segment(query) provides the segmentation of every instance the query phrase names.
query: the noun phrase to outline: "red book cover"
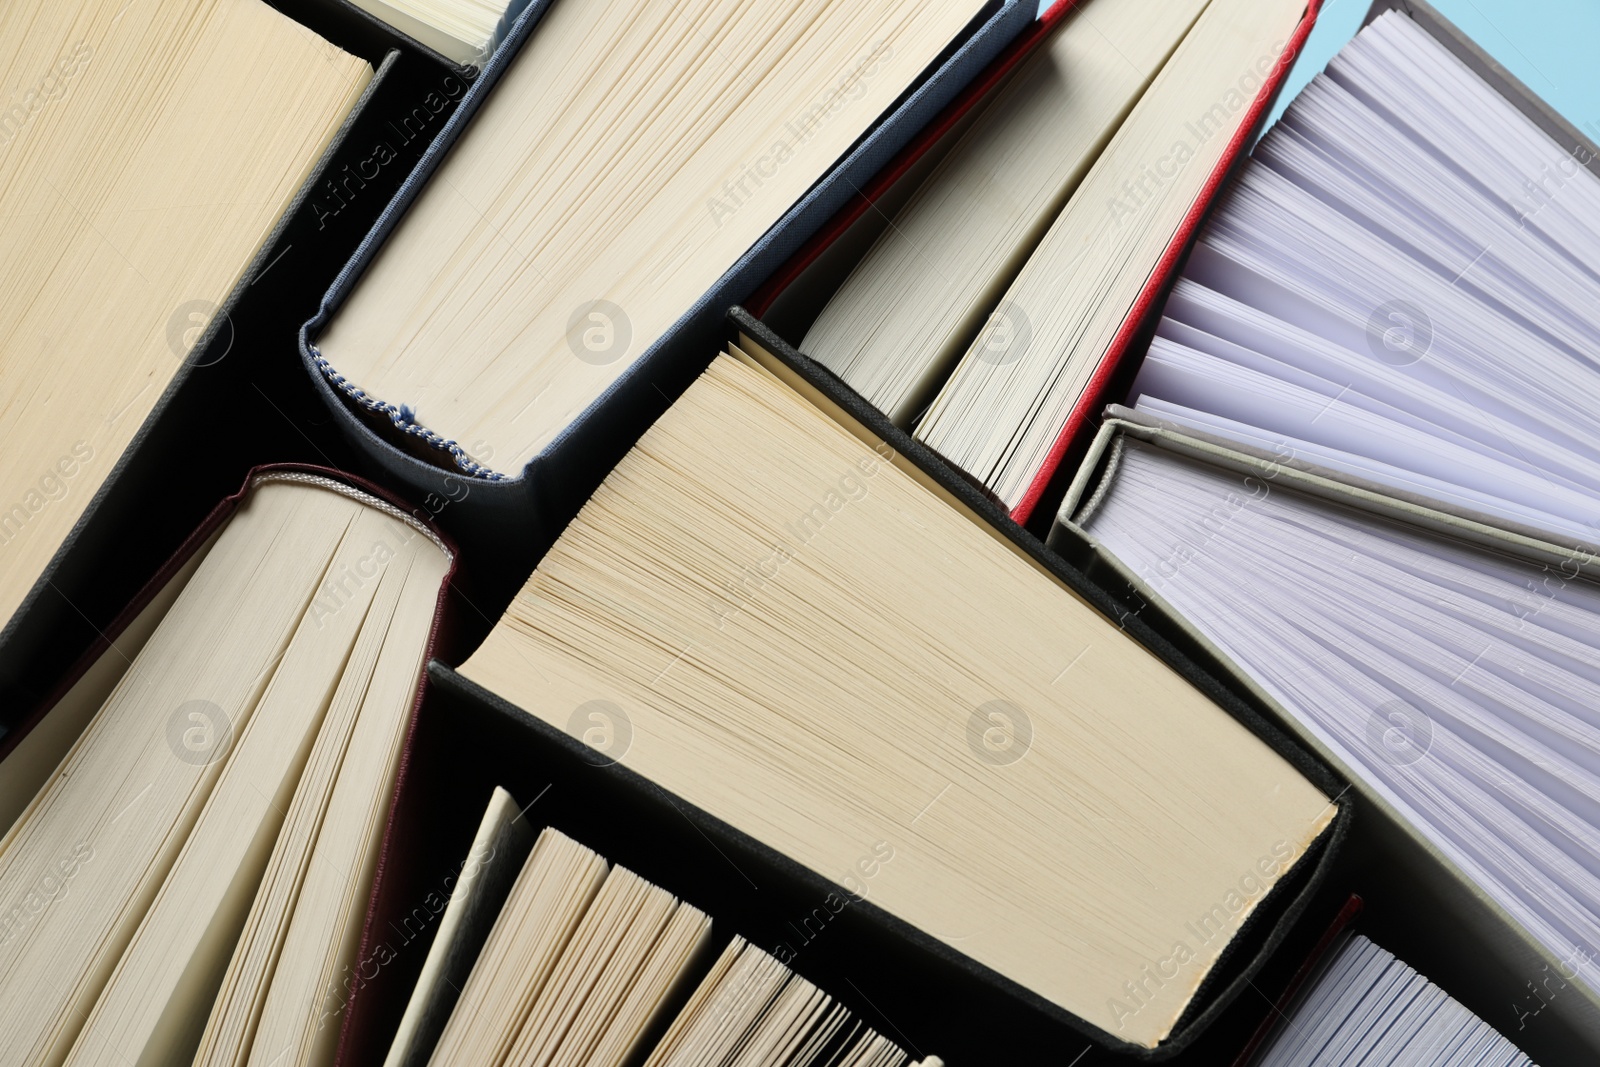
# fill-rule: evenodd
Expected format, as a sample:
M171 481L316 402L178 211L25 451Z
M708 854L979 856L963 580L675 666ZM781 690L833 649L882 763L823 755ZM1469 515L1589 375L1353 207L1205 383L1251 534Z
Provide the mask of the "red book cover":
M1091 431L1103 406L1113 398L1107 394L1136 337L1159 307L1184 257L1232 171L1246 154L1313 27L1323 0L1308 0L1307 10L1248 108L1219 160L1152 273L1025 494L1010 516L1025 526L1046 491L1072 444ZM762 286L746 301L745 308L758 317L765 316L779 296L933 147L1019 65L1075 7L1079 0L1058 0L1008 48Z
M1158 314L1178 269L1230 175L1247 152L1279 92L1290 68L1301 52L1320 11L1322 0L1308 0L1307 10L1242 119L1228 145L1169 243L1067 420L1045 460L1011 515L1016 522L1025 524L1044 495L1070 446L1096 426L1100 410L1112 399L1107 392L1125 360L1133 357L1130 347L1151 316Z

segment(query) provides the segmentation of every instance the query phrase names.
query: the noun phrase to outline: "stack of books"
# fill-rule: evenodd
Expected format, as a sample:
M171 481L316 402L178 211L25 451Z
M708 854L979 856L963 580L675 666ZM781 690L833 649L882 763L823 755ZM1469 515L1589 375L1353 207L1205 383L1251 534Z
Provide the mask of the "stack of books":
M8 438L0 491L0 1065L932 1067L993 1063L1584 1064L1600 1051L1600 675L1599 472L1600 166L1595 147L1426 4L1376 2L1363 30L1261 131L1322 6L1305 0L855 0L630 0L17 0L0 12L0 387Z

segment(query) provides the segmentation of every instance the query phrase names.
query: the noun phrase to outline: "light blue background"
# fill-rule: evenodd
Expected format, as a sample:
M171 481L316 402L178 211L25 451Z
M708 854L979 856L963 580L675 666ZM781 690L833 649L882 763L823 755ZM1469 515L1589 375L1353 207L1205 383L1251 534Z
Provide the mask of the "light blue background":
M1600 138L1600 0L1429 0L1430 4L1594 142ZM1272 119L1359 29L1371 0L1326 0L1306 47L1289 76Z

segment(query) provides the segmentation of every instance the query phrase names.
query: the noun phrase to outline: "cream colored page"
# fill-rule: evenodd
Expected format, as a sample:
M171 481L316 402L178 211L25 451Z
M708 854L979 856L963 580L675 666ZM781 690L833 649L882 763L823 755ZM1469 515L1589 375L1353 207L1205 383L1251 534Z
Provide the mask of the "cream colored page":
M12 106L0 120L0 442L0 619L11 616L165 388L211 311L225 298L370 78L368 64L342 53L258 0L9 0L0 6L0 80Z
M1207 0L1147 4L1139 0L1088 0L1078 6L1016 74L897 215L809 329L801 349L828 366L904 428L920 412L1115 129L1205 5Z
M689 984L699 977L712 930L712 919L690 905L680 904L625 989L611 994L614 1010L601 1028L595 1028L592 1046L586 1047L569 1040L549 1067L606 1067L639 1064L647 1048L644 1040L673 1018L689 991ZM581 1018L573 1025L576 1033L588 1032L589 1021Z
M1109 144L1001 300L996 314L963 356L916 429L916 437L988 486L1010 507L1021 500L1114 337L1261 88L1279 62L1305 8L1305 0L1210 0L1203 14Z
M332 791L272 983L266 996L248 1062L270 1066L290 1062L316 1067L332 1064L349 1000L351 976L361 971L356 958L398 767L424 663L434 607L448 570L448 559L412 531L391 520L391 536L413 533L416 554L402 555L385 570L384 583L401 583L399 608L388 622L379 657L368 678L352 679L352 689L362 694L358 719ZM285 1049L294 1050L288 1059L279 1059Z
M342 498L269 486L259 490L233 518L169 613L46 788L0 845L0 906L6 919L0 945L0 1047L25 1062L59 1063L174 861L223 768L234 740L242 736L354 507Z
M980 8L974 0L792 0L756 5L729 0L618 0L576 3L557 0L457 145L389 239L318 343L338 371L378 399L415 408L417 420L497 470L514 474L700 297L906 88Z
M369 611L384 622L394 611L393 597L373 599L381 584L367 582L337 612L304 614L249 724L238 736L223 772L172 869L68 1057L68 1067L94 1067L117 1053L138 1064L160 1065L190 1059L223 972L248 913L314 742L321 730L334 728L341 716L329 709L346 667L370 657ZM394 520L365 508L355 518L328 571L356 565L378 531Z
M611 756L1059 1005L1128 1040L1152 1045L1166 1034L1230 934L1334 814L1324 797L1245 729L1108 622L763 373L720 358L624 460L558 542L463 673L552 723L581 735L600 713L610 721ZM1122 986L1165 964L1173 975L1130 1006ZM1203 941L1185 926L1221 908L1218 931Z
M758 956L766 956L747 946L743 938L735 934L717 957L673 1019L644 1063L644 1067L663 1067L691 1055L703 1045L705 1031L716 1024L726 1025L740 1006L740 995L749 996L752 984L748 977Z
M495 30L509 6L505 0L364 0L352 0L355 6L366 11L458 64L482 67L491 49Z
M539 1067L570 1067L574 1056L589 1050L607 1025L614 1020L630 986L678 907L675 897L623 868L614 867L547 985L534 1004L506 1058L507 1067L538 1063ZM611 882L625 879L630 887L612 897Z
M452 1004L461 991L452 976L465 959L476 932L485 924L491 925L505 899L494 891L498 884L508 895L510 886L500 881L503 873L517 869L534 844L535 833L521 815L518 802L503 787L496 786L440 920L433 940L385 1059L383 1067L414 1067L425 1061L449 1016L442 1014L443 1004Z
M211 545L207 542L166 580L162 587L116 637L115 648L107 648L63 697L38 721L0 763L0 826L8 831L48 781L121 678L188 581Z
M430 1067L500 1067L533 1008L553 980L559 962L592 907L609 871L606 862L593 852L550 827L540 835L477 958L428 1063Z
M428 538L398 520L369 509L362 517L372 523L365 536L347 538L343 590L324 593L311 612L322 624L354 612L351 594L376 592L377 601L364 622L358 645L341 672L331 706L286 811L283 828L271 846L271 855L209 1012L194 1060L195 1067L242 1063L248 1058L271 986L280 980L292 986L305 1008L303 1023L317 1032L339 1030L347 990L342 987L322 993L317 951L337 952L345 937L338 909L352 894L364 900L371 883L359 874L360 844L348 845L348 837L368 832L374 809L385 810L391 791L384 770L408 721L436 596L448 563ZM343 893L319 891L344 881ZM339 850L338 832L346 833L346 849ZM338 934L327 933L329 913ZM339 830L321 833L328 822ZM379 771L363 777L356 769Z

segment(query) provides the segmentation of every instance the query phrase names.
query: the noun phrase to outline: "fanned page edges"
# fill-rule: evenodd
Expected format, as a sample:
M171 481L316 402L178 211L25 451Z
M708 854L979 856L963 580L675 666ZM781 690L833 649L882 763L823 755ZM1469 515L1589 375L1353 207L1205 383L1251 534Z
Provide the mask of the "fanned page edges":
M1409 492L1494 515L1498 524L1542 527L1550 539L1592 541L1600 481L1600 419L1591 400L1600 390L1593 354L1600 328L1600 283L1591 266L1600 256L1600 179L1579 164L1595 158L1585 141L1566 149L1451 48L1447 32L1393 10L1370 22L1310 83L1260 143L1199 239L1128 393L1136 409L1240 442L1295 455ZM1560 171L1558 197L1534 179Z
M266 1004L262 1033L280 1037L266 1025L289 1010L288 1027L331 1052L336 1032L293 1005L322 999L324 974L355 944L386 813L454 554L401 509L339 481L301 469L262 474L216 515L217 529L149 639L0 847L0 879L13 886L66 840L84 845L72 896L12 923L3 946L17 1010L7 1021L8 1044L61 1063L99 1063L109 1048L163 1062L191 1055L224 964L230 981L247 945L232 940L239 928L287 931L286 950L250 985ZM306 874L305 886L271 888L272 877ZM312 848L322 867L293 857ZM31 974L34 985L24 992L15 985ZM119 818L141 803L136 821Z
M1044 462L1012 512L1016 522L1027 523L1048 492L1069 450L1088 431L1129 353L1137 348L1136 341L1152 329L1165 295L1177 277L1185 257L1230 174L1234 171L1279 93L1294 61L1299 57L1321 11L1323 0L1307 0L1306 11L1234 136L1178 230L1073 409Z
M430 225L425 217L440 216L438 224L443 225L445 215L458 209L445 202L452 194L440 186L451 185L460 186L466 163L456 163L466 153L471 154L474 141L468 119L480 126L486 123L503 122L502 112L516 107L515 101L505 99L508 93L515 94L518 82L536 76L528 72L551 67L574 64L594 49L577 49L574 55L566 51L552 58L541 42L551 39L562 40L561 34L573 32L576 16L568 14L576 6L559 0L538 18L538 26L533 25L532 16L539 13L532 9L524 16L516 34L498 51L487 67L479 85L474 87L471 96L433 151L433 158L424 165L423 172L436 165L442 168L442 173L430 182L413 181L392 208L386 225L392 228L386 239L370 242L347 270L335 292L331 293L323 316L311 324L302 353L317 376L348 403L378 415L387 423L383 436L389 439L408 438L420 442L431 452L453 468L484 476L500 474L504 480L522 481L527 464L550 450L575 423L596 416L605 396L612 394L626 375L626 368L637 366L637 357L657 351L660 341L668 342L679 332L713 322L722 309L705 307L705 292L721 292L746 277L745 285L758 280L752 271L765 271L759 261L771 262L775 258L772 250L785 242L783 231L795 222L787 220L769 231L769 225L753 225L759 218L776 220L787 217L784 212L807 218L827 216L818 206L825 204L828 213L848 192L833 188L834 183L822 179L837 161L848 156L852 170L869 172L877 168L872 159L898 147L911 130L896 128L910 122L920 122L920 115L941 105L958 86L950 83L952 75L964 79L969 71L984 62L1006 43L1008 37L1023 27L1022 7L1014 1L1005 4L969 5L952 0L935 11L921 9L913 13L909 10L894 13L892 18L887 15L873 15L870 25L875 27L869 36L882 42L875 53L870 50L871 40L863 47L866 51L840 66L825 57L816 59L823 70L839 66L848 89L847 93L834 92L834 96L850 106L840 105L836 112L844 118L830 117L833 113L824 108L823 115L826 121L812 119L795 126L802 134L813 131L810 136L802 137L799 149L784 143L780 152L787 164L776 168L777 179L764 182L761 189L746 175L744 192L732 179L740 176L735 173L727 183L733 192L720 191L723 184L713 183L702 188L685 177L666 193L676 198L674 203L691 205L680 209L683 225L700 226L699 214L712 221L705 223L706 232L695 239L695 247L704 244L717 269L705 271L705 277L686 287L681 281L673 283L683 291L670 299L649 297L644 307L633 301L620 318L606 308L599 309L611 317L607 323L596 323L580 315L577 326L569 329L568 316L563 313L548 323L543 322L555 311L533 320L518 334L516 343L525 347L529 342L550 350L540 361L514 360L517 366L526 370L531 367L546 378L528 388L507 381L490 386L488 379L475 380L465 371L461 372L461 381L469 383L474 399L463 394L455 400L459 390L448 397L434 386L444 379L439 376L453 373L458 360L451 359L448 370L438 374L426 373L406 379L410 384L400 383L394 388L383 384L395 375L384 369L376 382L363 368L365 356L357 358L359 354L388 343L382 339L395 330L398 321L410 339L403 351L396 349L408 367L420 360L435 363L442 367L447 352L458 350L482 352L485 359L497 359L494 353L505 347L500 341L468 342L462 339L434 338L432 334L441 331L501 330L502 326L523 313L516 309L539 295L526 286L514 291L513 298L496 295L506 291L497 283L487 287L479 286L475 296L469 293L459 299L475 302L472 316L433 314L416 304L422 297L402 297L401 270L395 264L408 262L419 254L416 250L439 244L436 237L423 238L421 231ZM506 409L493 417L508 426L506 421L526 409L534 411L526 418L538 420L542 430L523 441L520 429L508 434L481 432L453 424L451 412L458 407L465 411L480 400L490 401ZM609 191L601 183L608 181L615 183L617 176L589 175L585 172L566 187L561 196L592 200L597 197L610 197L602 203L596 200L588 209L591 213L601 206L612 214L634 210L637 206L627 200L628 192ZM457 260L458 267L465 263L478 263L486 270L501 270L505 265L496 266L493 257L505 258L505 249L493 231L484 228L484 240L490 240L493 245L483 256L476 255ZM602 353L607 358L599 358L586 349L587 340L602 334L626 340L615 352ZM915 88L904 103L894 122L875 129L876 112L899 100L906 89ZM854 34L865 34L869 24L861 20L867 16L851 15L850 26L833 49L845 48ZM792 21L779 24L784 33L814 52L821 44L802 34L797 34ZM398 319L391 313L375 314L376 302L402 300L406 309ZM550 239L552 247L560 247L562 242L573 240L576 231L551 232L538 240ZM740 203L724 217L722 210L713 211L707 206L734 195ZM779 65L772 73L765 88L756 82L762 96L771 96L784 68ZM477 204L483 197L495 195L492 187L482 190L464 189L463 194ZM779 196L774 183L778 178L787 190L782 196L783 204L763 206L762 198L770 199ZM501 217L509 207L503 210L484 207L494 218L483 226L496 225L505 228ZM937 58L942 61L934 75L925 82L919 83L925 72L923 68ZM431 293L442 293L454 282L445 279L429 283ZM749 152L728 147L728 152L720 154L717 159L744 158ZM631 15L617 24L625 29L627 25L642 24L640 15ZM594 276L602 280L591 287L596 291L609 291L612 287L601 278L605 270ZM675 262L671 270L661 274L661 278L668 280L684 272ZM605 166L610 157L603 152L597 162L582 165L590 170L597 166ZM503 73L503 83L489 93L487 84ZM559 281L566 275L547 267L545 275ZM579 165L564 157L555 164L563 169ZM783 63L799 62L803 48L793 55L782 59ZM391 466L409 454L402 450L402 455L389 455L387 459ZM791 189L786 187L802 178L801 163L805 164L805 181ZM608 61L607 57L623 54L614 49L599 56L602 62ZM574 390L572 396L557 403L557 394ZM578 84L577 92L584 91L579 79L573 78L562 84ZM425 208L431 199L441 205L437 211ZM480 148L489 144L483 138L489 136L479 130ZM791 209L786 202L791 199L800 199L800 204ZM717 138L727 140L733 133L716 133ZM593 66L594 58L590 54L582 63ZM496 179L487 175L478 184L488 180L493 187ZM609 26L607 33L622 33L616 26ZM729 236L736 228L743 235L735 239ZM797 223L804 226L816 225L813 220ZM712 224L719 218L725 223L720 228ZM408 318L417 320L411 326L403 325ZM807 10L814 13L818 6L814 2ZM605 240L613 245L613 235L607 234ZM762 17L770 21L772 14L766 11ZM836 12L832 20L837 23L841 16ZM651 9L648 5L642 12L649 16ZM520 39L526 42L518 55ZM724 244L728 247L720 252L714 250ZM401 462L400 467L411 467L410 462ZM427 386L418 392L418 381ZM398 209L405 209L405 216L400 218ZM481 168L467 168L475 173L481 172ZM707 188L716 194L708 199ZM752 158L764 158L759 151ZM686 358L692 361L697 356L690 354ZM475 309L478 303L484 304L483 309ZM481 326L471 327L470 322L477 322ZM618 94L629 91L625 85ZM789 96L795 95L795 90L787 90ZM330 369L338 378L329 377ZM771 61L775 57L769 56L763 62ZM368 442L365 447L372 448L374 443ZM562 118L558 113L552 122ZM708 244L712 235L717 239ZM668 36L678 31L674 27ZM769 104L757 100L763 107ZM804 235L796 233L794 240ZM833 99L823 92L822 97ZM458 343L467 344L464 350ZM470 114L479 110L484 114ZM550 287L541 283L541 289ZM535 410L530 404L543 410Z
M0 740L0 767L13 758L26 758L39 765L22 786L11 782L0 793L6 802L0 812L0 838L43 785L94 713L111 691L159 619L142 618L159 600L167 603L157 609L164 613L174 595L170 586L193 570L194 564L257 487L275 481L300 481L353 497L411 525L443 551L450 561L446 579L441 585L428 640L429 656L441 648L450 614L449 598L459 556L452 542L428 521L425 509L413 509L381 486L343 472L308 464L269 464L251 469L238 490L220 501L82 654L49 694ZM425 678L419 675L412 725L421 704ZM403 782L410 753L409 735L398 781ZM124 639L132 627L140 629L131 645ZM49 735L35 733L49 719ZM121 659L115 665L107 657Z
M846 203L836 214L749 297L741 302L756 318L764 317L778 298L835 242L958 124L1002 85L1008 75L1046 41L1054 27L1088 0L1057 0L994 60L904 148Z
M1165 618L1144 612L1148 605L1138 596L1118 596L1123 587L1099 573L1087 575L1016 524L988 490L897 426L827 368L795 350L744 309L736 306L728 314L729 347L737 357L774 375L845 430L965 516L1063 588L1077 595L1185 676L1328 794L1342 793L1345 785L1278 726L1265 720L1257 709L1265 706L1255 692L1245 701L1214 680L1231 676L1231 668L1217 660L1211 648ZM1158 1047L1156 1060L1185 1049L1256 980L1319 891L1334 864L1350 826L1352 810L1345 804L1318 847L1323 848L1290 901L1279 900L1264 931L1253 914L1245 927L1254 925L1248 959L1234 958L1208 976L1171 1038ZM1018 999L1105 1043L1117 1046L1117 1037L1097 1031L1007 979L979 965L984 985L996 984ZM913 943L921 944L927 935L887 914L883 917ZM933 938L928 946L961 959L963 968L971 968L971 962ZM1236 957L1247 949L1238 938L1228 949Z
M1349 776L1362 804L1397 827L1403 843L1391 847L1402 872L1385 890L1405 894L1422 885L1442 913L1428 919L1424 943L1471 941L1480 975L1471 983L1443 968L1435 973L1461 992L1516 985L1520 975L1558 969L1574 982L1555 1013L1568 1036L1527 1035L1537 1054L1559 1059L1554 1049L1579 1048L1592 1032L1594 981L1580 974L1594 924L1593 883L1552 840L1581 840L1587 833L1563 789L1549 784L1593 748L1586 703L1573 716L1560 695L1582 687L1575 674L1592 656L1549 663L1549 650L1594 618L1593 552L1561 548L1351 484L1338 472L1251 455L1177 428L1108 422L1142 460L1143 475L1118 474L1122 513L1095 512L1086 524L1099 552L1160 609L1181 618L1282 719ZM1193 548L1195 508L1178 490L1200 486L1230 518L1191 563L1162 570L1159 564ZM1319 610L1308 615L1275 601L1253 567L1239 567L1240 548L1270 543L1268 570L1282 589L1310 584ZM1334 547L1309 552L1254 520L1291 513L1311 537L1342 537ZM1417 582L1373 595L1383 571L1398 572L1416 566ZM1185 472L1188 482L1152 490L1149 478L1161 466ZM1152 508L1160 509L1174 547L1145 536ZM1459 614L1464 652L1435 621L1445 611ZM1508 591L1476 614L1461 608L1484 589ZM1202 596L1195 593L1211 564L1232 569ZM1546 575L1562 575L1562 596L1540 595ZM1431 949L1437 969L1460 964L1456 952ZM1527 643L1508 653L1504 635L1525 629ZM1400 605L1405 634L1397 637L1387 606ZM1330 593L1328 559L1337 560L1335 585L1354 599ZM1234 507L1213 491L1220 484L1237 486ZM1307 635L1335 655L1307 654ZM1380 726L1364 733L1366 716ZM1484 728L1496 742L1476 740Z
M65 4L33 0L0 6L0 33L9 48L0 65L7 86L32 92L31 103L7 121L0 147L0 270L9 286L0 297L0 363L4 369L8 470L0 480L7 519L0 558L0 616L11 619L171 383L183 375L195 342L281 225L371 83L372 66L326 42L265 3L161 0L130 6L111 2Z
M883 328L888 319L877 321L867 314L865 327L854 321L859 315L846 300L846 309L829 322L829 330L823 330L832 349L814 354L836 366L848 377L860 375L863 389L889 408L897 422L903 424L935 418L949 388L949 357L940 346L938 357L922 367L904 357L900 350L907 342L870 342L864 339L875 328ZM831 288L825 279L826 272L840 266L860 272L870 262L896 263L896 253L882 248L888 234L881 235L863 257L850 250L840 254L834 244L846 245L864 240L854 226L868 202L860 196L822 232L782 267L772 281L760 289L750 302L763 310L776 307L782 296L781 309L774 311L774 323L797 331L808 318L810 304L821 303L820 296L809 290ZM1297 55L1315 18L1317 7L1314 3L1303 15L1296 10L1292 19L1285 22L1272 54L1262 56L1271 62L1250 73L1250 83L1244 86L1243 109L1237 114L1242 125L1233 128L1226 142L1226 150L1217 154L1218 163L1208 163L1207 178L1188 207L1195 212L1203 211L1233 159L1242 151L1275 95L1290 64ZM1014 473L1002 474L986 465L998 461L980 452L970 465L961 457L974 446L965 437L992 431L974 428L969 430L946 427L939 437L925 436L921 425L916 434L959 469L967 470L970 478L993 483L985 488L1007 503L1014 519L1023 524L1031 519L1038 500L1050 489L1052 474L1060 467L1067 448L1057 441L1053 457L1050 446L1057 434L1044 439L1042 451L1051 459L1041 467L1030 495L1028 480L1017 486ZM952 164L946 156L932 177L918 179L923 187L911 193L893 187L892 180L875 183L870 192L874 198L891 193L896 203L910 195L903 212L913 205L926 207L920 200L942 171ZM821 316L813 322L810 331L818 331L852 282L863 291L893 291L894 278L868 274L860 282L853 272L848 283L836 293ZM1154 292L1160 292L1163 273L1171 269L1168 261L1180 258L1187 232L1176 226L1174 242L1161 246L1165 255L1150 254L1150 259L1160 267L1155 277L1142 280ZM903 177L911 172L919 157L933 148L933 140L918 141L882 173L885 178ZM1136 330L1148 316L1149 308L1135 295L1122 325L1125 331ZM972 99L964 99L941 120L948 126L958 123L963 111L984 103L993 91ZM1003 325L994 327L996 334L1034 336L1034 350L1039 350L1037 320L1033 329ZM959 328L942 343L963 337L978 327L963 325L965 318L950 320ZM977 308L992 308L998 300L1001 312L1008 306L1009 295L1003 300L998 297L978 299ZM997 65L977 85L1002 83L1004 71ZM930 387L936 392L942 379L948 387L924 410ZM903 313L894 325L897 334L907 332ZM860 327L864 332L861 339L852 340L848 327ZM1116 384L1113 379L1095 385L1102 393ZM1020 62L1026 54L1008 54L1008 61ZM1076 429L1064 434L1063 441L1075 440ZM1010 265L1005 265L998 278L1009 278ZM973 357L963 341L959 350L967 353L966 363ZM1090 207L1099 210L1102 202L1095 196ZM1107 373L1118 361L1114 358L1106 363ZM957 416L944 415L945 422L959 421ZM964 135L964 142L978 135L971 131ZM1014 362L1011 358L1000 358L999 364ZM1195 136L1192 129L1184 132L1184 138ZM968 396L960 402L978 404ZM969 412L966 417L975 421L979 416ZM1107 343L1115 339L1114 334L1107 333ZM1069 12L1052 11L1058 18ZM981 342L987 327L978 331ZM847 360L848 368L838 363L839 359ZM1084 18L1092 18L1092 11L1085 11ZM903 388L907 380L913 382L909 389ZM1047 423L1054 415L1040 418ZM934 336L944 336L943 327ZM1144 293L1146 303L1153 294ZM1209 8L1201 22L1210 17ZM1025 506L1014 506L1020 499ZM1126 339L1116 343L1125 347ZM818 275L823 263L827 267ZM1096 173L1090 169L1089 179ZM914 329L923 329L921 322Z
M1511 1067L1534 1067L1533 1062L1506 1038L1401 959L1358 932L1350 932L1330 953L1325 965L1286 1013L1283 1027L1273 1035L1257 1059L1257 1067L1344 1067L1380 1061L1399 1063L1477 1063Z
M436 611L430 648L436 646L446 619L449 581L454 577L458 554L452 542L428 520L387 489L352 474L320 466L294 463L264 465L251 469L238 490L218 502L210 512L103 631L99 640L82 654L45 699L0 740L0 762L4 762L38 724L107 652L111 652L126 629L163 591L168 584L215 535L260 483L276 480L299 480L325 484L330 490L367 498L371 504L415 526L450 558L450 577L444 584Z
M799 348L834 371L902 428L914 425L979 335L993 339L997 331L982 328L1100 156L1207 8L1206 0L1172 0L1153 9L1139 0L1092 0L1082 11L1063 20L1040 47L876 205L876 210L842 238L786 293L770 324L799 338Z
M853 840L875 840L890 824L898 841L893 874L874 887L883 908L1089 1023L1111 1043L1153 1049L1170 1033L1224 948L1215 935L1179 949L1186 912L1209 913L1211 885L1230 941L1263 897L1335 820L1339 807L1187 682L1021 559L992 545L993 534L953 510L763 371L720 357L608 480L542 564L506 618L461 670L559 728L597 699L619 709L634 741L620 757L626 765L814 871L849 868ZM908 552L887 559L868 547L885 521L910 540L942 543L936 584L963 606L963 616L901 640L894 620L929 613L915 590L929 578ZM1072 846L1140 914L1125 923L1087 919L1105 905L1077 899L1071 874L1042 854L1030 815L1043 803L1054 839ZM657 595L675 545L694 552L725 535L747 540L730 558L778 559L780 577L754 582L751 567L694 593L693 564ZM729 516L780 510L784 499L811 535L781 552L784 525L734 534ZM807 664L809 643L833 631L814 616L825 605L829 616L866 612L846 629L860 641ZM1078 823L1079 804L1120 814L1141 828L1114 845ZM1143 783L1107 793L1058 761L1070 750L1074 766L1117 766ZM655 481L675 470L691 477L667 496L699 503L664 515L643 507ZM1133 815L1133 808L1181 781L1194 792L1179 809ZM1272 805L1221 803L1218 790L1250 790L1271 780ZM798 458L817 447L847 475L838 488ZM1029 675L1060 657L1077 683L1071 691L1049 690L1062 665L1029 682ZM1001 749L1025 748L1017 759L984 758L985 721ZM1036 628L1017 621L1028 601L1047 611ZM1175 821L1220 819L1191 840ZM975 841L959 829L975 819L999 828ZM759 441L737 429L750 419L766 428ZM629 530L630 544L610 545L606 530ZM1253 845L1261 818L1283 822ZM1132 928L1150 944L1112 945ZM1066 783L1097 795L1064 802ZM1236 865L1258 892L1238 894ZM961 707L977 715L971 748ZM995 699L993 677L1018 693ZM607 621L621 602L630 621ZM733 431L742 444L710 440ZM1138 871L1163 872L1160 887ZM786 586L821 582L810 594Z

